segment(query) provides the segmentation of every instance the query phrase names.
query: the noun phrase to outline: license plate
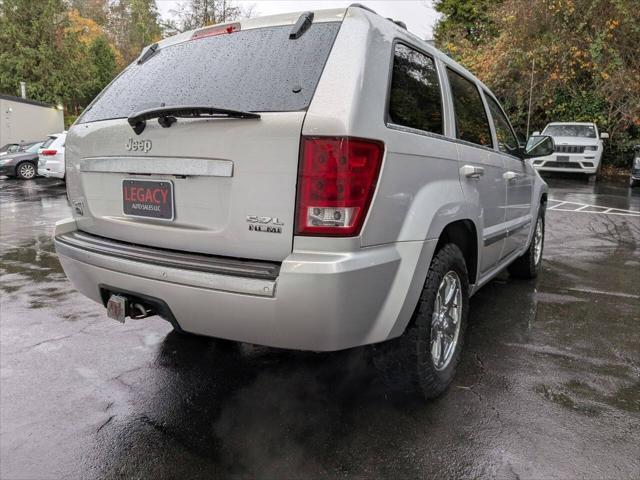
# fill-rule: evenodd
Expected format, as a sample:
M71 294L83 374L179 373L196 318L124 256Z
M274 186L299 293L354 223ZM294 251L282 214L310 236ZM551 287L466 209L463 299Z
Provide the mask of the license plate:
M569 161L570 159L570 157L568 156L557 156L556 159L556 161Z
M174 210L173 185L171 181L162 181L130 179L124 179L122 183L123 203L123 211L125 215L136 217L151 218L170 221L174 219Z

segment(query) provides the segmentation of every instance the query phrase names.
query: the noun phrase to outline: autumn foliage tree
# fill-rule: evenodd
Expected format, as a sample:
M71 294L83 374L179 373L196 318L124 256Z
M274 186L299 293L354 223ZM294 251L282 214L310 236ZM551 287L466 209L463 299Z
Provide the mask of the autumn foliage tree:
M27 82L27 93L30 98L53 104L63 103L66 111L66 120L72 120L111 80L118 72L139 55L143 47L160 39L162 31L160 25L155 0L0 0L0 93L18 94L20 81Z
M458 60L492 88L501 99L517 129L524 133L526 129L529 94L533 75L531 130L540 130L548 121L595 121L602 130L611 134L605 153L607 161L623 165L627 160L633 144L640 144L640 9L636 0L436 0L434 7L443 14L435 32L437 45Z

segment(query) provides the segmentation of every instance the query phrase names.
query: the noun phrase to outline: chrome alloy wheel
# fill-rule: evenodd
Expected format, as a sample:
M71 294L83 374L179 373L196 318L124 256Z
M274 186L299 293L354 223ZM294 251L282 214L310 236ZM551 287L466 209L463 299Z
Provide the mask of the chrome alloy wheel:
M542 218L538 218L536 225L534 236L534 261L536 266L539 265L542 257L544 232L543 231L543 222Z
M432 359L435 369L439 371L446 369L450 363L455 351L460 333L462 314L462 288L460 279L457 273L449 270L443 278L439 286L434 304L431 326L431 334L430 347Z
M30 163L28 162L24 162L26 163L21 164L19 168L19 172L21 177L25 179L31 179L35 177L36 173L35 167Z

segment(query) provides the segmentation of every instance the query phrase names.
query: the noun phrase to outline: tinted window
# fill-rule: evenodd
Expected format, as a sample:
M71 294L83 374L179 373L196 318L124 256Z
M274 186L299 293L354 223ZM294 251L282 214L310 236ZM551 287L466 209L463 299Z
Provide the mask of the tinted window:
M164 47L142 64L133 63L111 84L85 112L80 119L81 123L113 118L124 118L140 110L163 106L197 105L249 111L298 111L308 107L339 28L340 23L318 23L312 25L299 39L288 39L292 26L253 29L229 34L206 37Z
M517 156L519 152L519 147L517 138L510 125L507 119L499 105L489 94L485 94L486 99L492 116L496 132L498 143L498 147L501 152Z
M456 133L457 138L466 141L485 146L492 146L491 132L485 109L478 89L475 84L458 74L448 69L447 72L452 93L455 113Z
M433 59L402 44L397 44L395 50L389 109L389 118L392 123L439 134L443 134L443 122L441 93L435 65Z
M595 127L591 125L549 125L544 130L543 134L551 136L564 136L579 137L596 138L596 134Z
M52 137L48 137L48 139L42 144L42 148L46 148L50 146L54 142L57 137L51 136Z

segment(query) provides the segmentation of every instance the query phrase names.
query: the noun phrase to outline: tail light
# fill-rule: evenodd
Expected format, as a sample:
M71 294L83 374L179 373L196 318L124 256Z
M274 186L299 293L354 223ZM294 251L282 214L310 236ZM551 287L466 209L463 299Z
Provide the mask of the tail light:
M239 22L223 25L216 25L200 29L195 31L191 36L191 40L194 40L214 36L234 33L241 30L241 26Z
M355 236L359 234L370 205L377 183L384 150L383 142L347 137L303 137L302 141L298 183L297 214L296 234L301 235L326 236Z
M41 153L41 155L46 156L52 156L57 154L57 150L47 149L48 150L43 150Z

